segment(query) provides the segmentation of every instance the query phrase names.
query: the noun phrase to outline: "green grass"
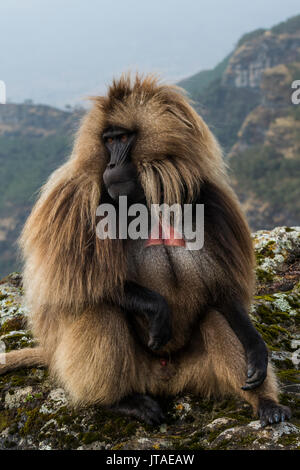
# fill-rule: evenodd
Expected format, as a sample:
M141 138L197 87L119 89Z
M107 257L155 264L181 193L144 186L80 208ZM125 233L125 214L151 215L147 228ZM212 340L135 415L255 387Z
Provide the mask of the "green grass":
M283 208L287 211L297 212L300 217L300 158L296 159L286 159L277 153L275 148L269 147L265 147L255 146L236 156L230 158L230 166L233 172L237 177L240 186L247 190L251 190L261 199L269 202L278 209Z
M55 169L62 164L70 150L71 144L71 138L65 135L57 134L45 137L37 137L22 135L0 136L0 219L13 218L16 222L16 226L11 229L6 240L0 240L0 278L14 271L20 270L20 261L18 257L18 253L16 241L21 231L23 225L36 198L39 189L53 171Z
M34 199L34 195L41 185L56 167L63 162L70 148L70 139L64 135L57 134L46 137L16 136L4 136L0 137L0 208L4 208L12 203L15 204L32 204Z

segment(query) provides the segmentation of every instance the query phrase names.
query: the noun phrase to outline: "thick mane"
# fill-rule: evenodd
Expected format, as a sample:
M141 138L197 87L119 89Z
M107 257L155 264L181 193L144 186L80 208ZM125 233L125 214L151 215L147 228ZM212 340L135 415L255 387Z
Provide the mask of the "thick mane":
M254 252L248 225L242 212L238 201L231 188L225 187L218 187L210 183L206 182L202 184L200 195L198 202L204 204L204 210L205 236L208 236L214 243L215 255L220 263L227 278L230 289L218 294L228 301L229 296L245 302L250 306L254 288Z
M228 185L220 148L214 137L204 122L191 107L187 99L177 87L160 84L154 76L142 78L138 76L132 81L128 75L124 75L109 88L107 96L93 98L94 104L83 120L76 138L73 151L67 163L57 170L42 189L40 197L26 223L20 241L25 261L24 278L28 301L35 309L46 304L58 304L73 310L98 302L105 297L114 297L118 286L122 287L126 274L126 259L122 240L99 240L96 235L96 209L100 202L102 193L102 176L107 163L107 157L101 137L103 130L110 124L137 131L137 140L132 153L147 200L148 204L164 202L170 204L194 201L201 191L201 185L203 181L217 187L222 187L230 200L232 194Z
M20 239L20 244L25 261L24 280L27 301L34 311L43 305L56 304L62 307L79 310L85 305L90 305L98 302L104 297L112 297L115 293L117 285L122 286L125 275L125 258L122 241L116 240L99 240L96 235L96 210L100 202L102 187L102 176L106 163L106 157L101 140L101 130L103 126L103 114L97 105L86 115L79 130L72 155L67 163L53 173L41 191L40 197L26 223Z

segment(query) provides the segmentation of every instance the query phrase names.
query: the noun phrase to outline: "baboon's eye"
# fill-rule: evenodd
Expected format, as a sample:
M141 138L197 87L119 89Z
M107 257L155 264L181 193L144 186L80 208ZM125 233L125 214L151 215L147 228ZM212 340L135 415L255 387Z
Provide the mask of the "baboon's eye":
M112 144L114 141L115 140L111 137L109 137L108 139L107 137L107 142L108 144Z
M126 141L127 143L128 138L129 137L125 134L124 133L121 137L121 141L125 143Z

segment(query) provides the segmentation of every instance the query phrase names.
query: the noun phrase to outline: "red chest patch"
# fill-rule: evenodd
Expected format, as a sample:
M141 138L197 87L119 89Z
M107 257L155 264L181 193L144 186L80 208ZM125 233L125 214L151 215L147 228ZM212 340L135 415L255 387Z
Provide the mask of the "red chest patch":
M186 243L184 239L179 233L175 231L174 227L172 226L169 227L169 237L167 238L163 238L162 227L160 223L159 226L159 236L158 238L154 238L153 232L151 233L150 238L146 241L145 246L148 247L148 246L161 245L171 246L184 247L186 246Z

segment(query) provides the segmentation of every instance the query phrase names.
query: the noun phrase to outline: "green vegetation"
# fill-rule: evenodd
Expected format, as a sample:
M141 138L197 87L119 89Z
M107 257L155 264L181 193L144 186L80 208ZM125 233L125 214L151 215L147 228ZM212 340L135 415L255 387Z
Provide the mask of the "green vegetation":
M71 149L72 135L76 127L76 122L81 115L81 111L70 113L46 106L40 105L35 106L30 104L8 104L0 108L0 242L0 277L21 268L17 257L16 240L35 200L39 189L46 181L52 171L62 164Z
M58 134L44 137L18 136L0 136L0 219L9 219L13 217L11 231L10 229L5 240L0 240L0 278L12 272L20 269L20 263L17 254L16 240L35 200L38 191L42 184L45 183L52 171L63 162L70 147L70 138Z
M31 205L34 200L34 195L53 170L63 162L70 147L70 139L63 135L58 134L45 137L15 136L0 136L0 164L1 168L0 179L0 206L2 210L10 207L11 203L19 205ZM7 212L10 213L9 208Z
M201 95L206 89L210 84L216 80L221 78L227 66L231 56L231 53L217 65L214 69L201 71L192 76L182 80L177 84L185 89L193 100L197 101Z
M288 34L292 34L300 30L300 15L291 18L271 28L271 32L275 34L282 34L286 33ZM237 44L238 47L251 40L259 37L263 35L267 30L263 28L259 28L251 32L244 34L240 39Z
M265 33L266 29L260 28L248 33L244 34L240 39L237 44L237 47L239 47L243 45L245 43L261 36Z
M237 138L237 134L240 129L243 122L247 116L259 103L260 97L256 90L244 87L243 88L227 87L222 87L221 78L212 82L202 95L199 95L197 109L203 116L219 140L226 152L235 144Z
M273 147L257 146L253 146L241 154L234 156L230 159L230 166L234 174L238 175L239 183L244 189L252 191L261 199L269 202L278 209L284 209L288 211L300 213L300 188L299 184L300 178L300 158L294 159L287 159L278 153Z
M276 34L282 34L287 33L292 34L298 32L300 29L300 15L297 15L285 21L280 23L272 28L271 31Z

